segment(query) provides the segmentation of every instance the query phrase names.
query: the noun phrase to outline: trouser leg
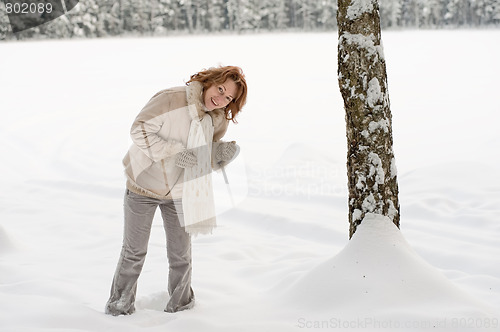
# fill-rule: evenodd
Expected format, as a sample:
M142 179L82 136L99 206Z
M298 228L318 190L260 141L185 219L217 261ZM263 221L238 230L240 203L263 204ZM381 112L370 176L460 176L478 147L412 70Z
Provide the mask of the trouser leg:
M183 216L181 202L180 200L170 200L165 203L160 205L167 239L167 255L169 263L168 291L170 296L170 300L167 304L165 311L170 312L174 312L192 308L194 305L194 293L191 287L192 264L191 255L191 238L181 225L180 221Z
M127 314L133 313L136 310L134 305L137 286L137 280L142 270L146 255L153 217L158 204L158 200L135 194L127 190L125 195L124 204L124 233L122 250L113 280L110 297L106 305L105 313L114 315Z

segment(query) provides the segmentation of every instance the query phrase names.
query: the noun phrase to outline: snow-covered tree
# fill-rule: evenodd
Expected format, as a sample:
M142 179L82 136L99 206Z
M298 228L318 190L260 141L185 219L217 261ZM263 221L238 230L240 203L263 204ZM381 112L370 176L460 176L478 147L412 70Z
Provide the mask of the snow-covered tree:
M238 3L237 8L238 8L235 14L234 23L236 31L256 30L260 29L260 16L258 8L256 5L255 1L249 0L237 0Z
M215 31L219 31L223 29L225 21L224 12L225 9L223 4L223 0L207 0L207 24L208 22L207 30L211 32Z
M349 194L349 208L350 238L367 213L374 213L386 216L399 227L399 208L397 175L393 150L392 131L392 119L390 110L385 59L381 39L379 8L377 0L338 0L338 13L337 17L339 28L338 57L338 77L340 90L343 98L346 115L347 140L348 146L347 163Z
M492 5L492 23L496 24L500 24L500 0L494 0L494 2Z
M391 27L396 27L400 24L402 5L400 0L380 0L380 19L382 28Z
M157 34L162 35L172 31L191 33L221 31L226 30L239 32L244 31L323 30L334 30L337 26L337 0L331 0L110 0L80 0L77 6L62 18L41 27L37 27L14 34L8 30L9 26L5 12L0 18L0 22L7 21L0 26L0 38L11 38L24 39L33 38L90 37L113 36L128 33L143 35ZM394 28L398 27L419 28L440 27L446 25L454 27L464 26L491 26L500 24L500 0L379 0L381 28ZM358 0L365 3L370 0ZM6 9L1 4L0 9Z
M272 30L276 29L276 19L278 8L280 0L263 0L257 3L257 9L260 14L260 28L267 30Z
M478 26L495 23L495 14L497 14L500 9L500 0L475 0L471 5L471 15L472 25Z
M2 3L1 5L0 3L0 40L2 40L6 39L7 34L11 31L10 24L9 26L9 21L6 11L5 13L5 8Z
M279 30L283 30L287 28L289 23L289 19L286 14L286 10L287 6L285 0L277 0L274 14L275 24L275 28Z
M317 18L317 22L318 26L322 29L329 30L334 30L337 26L336 14L337 12L337 1L333 0L323 0L319 8L318 6L319 13Z
M441 26L444 24L443 17L444 17L446 8L445 8L443 0L424 0L422 3L422 7L421 18L422 26L427 27L432 27Z
M237 0L226 0L227 21L227 27L230 31L234 31L237 30L236 27L236 17L238 12L239 6L239 1Z
M449 24L457 26L466 25L470 25L471 11L471 5L469 0L451 0L447 3L446 7L447 11L445 15L445 18Z

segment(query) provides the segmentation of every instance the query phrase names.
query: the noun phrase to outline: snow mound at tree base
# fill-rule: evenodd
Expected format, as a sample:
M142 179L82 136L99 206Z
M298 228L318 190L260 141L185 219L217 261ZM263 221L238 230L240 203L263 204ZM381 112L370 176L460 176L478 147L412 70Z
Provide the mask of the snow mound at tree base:
M376 317L380 319L397 319L405 321L428 321L430 328L438 327L447 319L447 326L451 328L451 319L458 318L484 319L498 317L491 308L464 293L436 269L427 263L410 247L397 227L386 217L375 214L367 214L351 240L339 254L318 266L293 284L288 291L287 300L304 312L316 312L319 316L327 314L365 320ZM405 326L403 321L399 326Z

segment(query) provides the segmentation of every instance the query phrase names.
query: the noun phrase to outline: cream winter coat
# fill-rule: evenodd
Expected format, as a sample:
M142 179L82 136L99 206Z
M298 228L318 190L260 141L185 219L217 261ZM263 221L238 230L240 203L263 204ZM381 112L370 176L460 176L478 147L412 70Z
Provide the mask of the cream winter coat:
M188 137L192 121L201 121L206 115L206 109L202 101L202 85L198 82L191 82L189 86L177 87L160 91L153 96L137 116L130 131L133 143L123 161L127 178L127 188L135 193L159 199L177 199L182 198L182 186L184 170L175 165L175 155L187 148ZM223 109L216 109L208 113L213 126L213 142L218 142L226 132L229 122L225 117ZM214 151L218 144L214 143L211 150ZM217 169L219 165L212 163L213 169Z

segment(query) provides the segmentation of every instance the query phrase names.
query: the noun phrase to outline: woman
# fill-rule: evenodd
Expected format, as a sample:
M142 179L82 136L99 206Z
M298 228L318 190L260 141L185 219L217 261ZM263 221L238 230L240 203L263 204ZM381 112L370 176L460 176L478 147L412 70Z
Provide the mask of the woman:
M239 147L233 142L220 141L226 131L230 121L236 122L235 118L246 102L247 86L243 73L239 67L228 66L208 69L192 75L186 86L163 90L154 95L138 115L130 129L133 143L123 161L127 178L127 188L124 200L124 236L121 254L113 280L110 297L106 305L105 312L114 316L133 313L138 278L144 264L153 217L158 206L161 210L167 241L167 253L169 265L168 290L170 296L165 311L174 312L191 308L194 304L194 294L191 288L191 235L210 232L216 226L210 173L214 170L222 167L236 157Z

